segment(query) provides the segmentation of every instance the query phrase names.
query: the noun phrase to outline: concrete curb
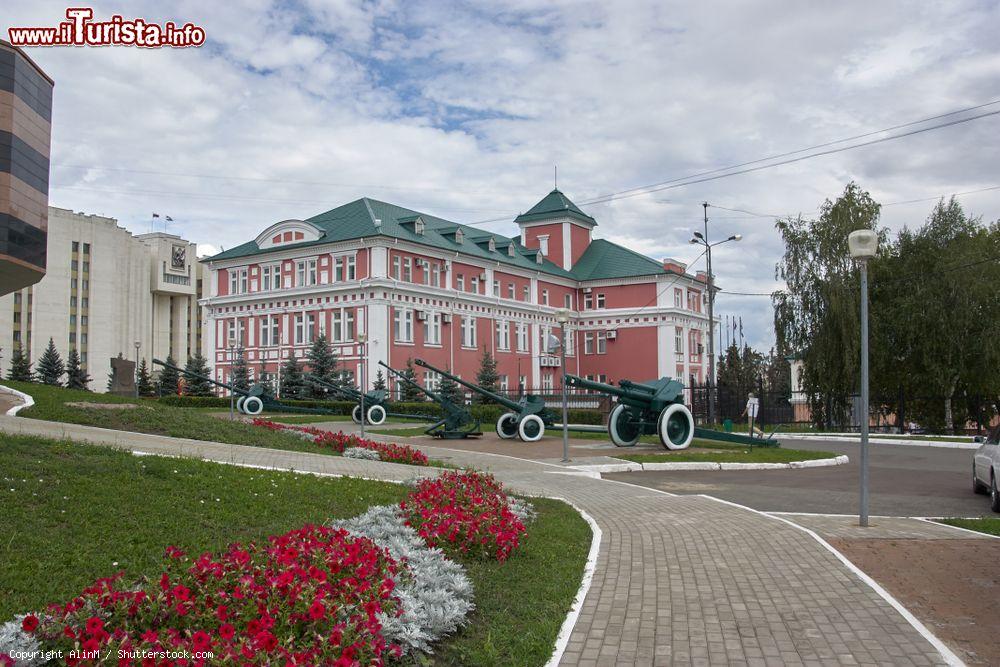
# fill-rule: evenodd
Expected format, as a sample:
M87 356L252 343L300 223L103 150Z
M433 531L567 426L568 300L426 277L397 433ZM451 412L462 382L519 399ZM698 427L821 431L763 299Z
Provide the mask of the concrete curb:
M32 397L27 394L6 386L0 384L0 392L8 393L17 396L22 400L22 404L11 408L6 413L7 416L16 416L19 411L34 405L34 401Z
M602 473L619 472L662 471L684 471L743 470L774 470L812 468L842 465L849 462L849 456L841 455L833 458L818 459L785 463L727 463L705 462L666 462L644 463L628 462L624 464L606 464L587 466L575 466L577 470Z
M931 447L958 449L977 449L982 445L978 443L967 441L948 441L914 440L879 438L869 438L869 444L886 445L893 445ZM838 435L812 434L807 435L799 434L787 434L775 433L772 437L782 440L799 440L821 442L825 441L832 442L846 442L860 444L860 437L855 437Z

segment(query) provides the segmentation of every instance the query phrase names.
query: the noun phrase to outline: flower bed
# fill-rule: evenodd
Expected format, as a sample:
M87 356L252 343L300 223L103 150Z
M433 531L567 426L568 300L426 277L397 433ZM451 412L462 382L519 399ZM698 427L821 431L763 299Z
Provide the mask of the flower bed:
M504 562L519 545L519 538L526 530L523 522L513 510L500 482L491 475L474 471L446 471L435 479L417 481L416 488L400 506L407 516L408 522L429 545L456 549L463 553L470 553Z
M378 453L379 460L387 462L401 463L410 465L425 466L429 464L428 457L422 452L409 446L392 443L384 443L360 437L356 435L319 429L315 427L290 425L283 424L264 419L256 418L251 421L254 425L276 431L285 430L295 431L312 436L313 442L319 446L332 449L341 454L348 448L359 448L372 450Z

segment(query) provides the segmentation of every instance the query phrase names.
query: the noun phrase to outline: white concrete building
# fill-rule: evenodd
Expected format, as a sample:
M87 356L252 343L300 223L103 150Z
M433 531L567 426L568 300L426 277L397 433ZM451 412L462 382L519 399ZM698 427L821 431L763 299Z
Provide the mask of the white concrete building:
M111 358L120 354L133 361L136 356L135 342L139 342L139 357L151 362L152 357L164 358L170 353L181 363L201 348L201 314L198 300L201 295L201 266L196 258L196 245L166 232L135 235L118 225L116 219L48 207L47 273L39 283L0 298L0 347L3 351L2 372L6 373L12 350L21 345L35 364L52 338L64 360L74 346L92 380L90 388L104 392Z

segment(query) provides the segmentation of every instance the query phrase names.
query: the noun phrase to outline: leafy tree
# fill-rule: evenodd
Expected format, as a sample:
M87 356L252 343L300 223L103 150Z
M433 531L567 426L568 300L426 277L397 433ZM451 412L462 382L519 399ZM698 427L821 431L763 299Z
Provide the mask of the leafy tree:
M164 362L171 367L163 366L157 376L157 381L159 394L176 395L178 391L180 379L180 374L175 368L178 364L171 354L169 354Z
M88 385L91 380L91 378L82 367L80 357L76 348L72 348L69 353L67 360L66 367L67 381L66 386L71 389L76 389L89 391Z
M421 402L425 400L425 395L418 389L410 384L397 380L396 384L399 395L400 402ZM412 358L408 358L405 367L399 372L402 376L414 382L417 382L416 372L413 363Z
M61 378L65 371L65 366L61 357L55 347L53 339L50 337L49 343L38 364L37 369L38 379L45 384L55 386L62 386Z
M214 385L207 380L211 372L208 366L207 361L201 353L197 352L196 354L188 358L184 368L185 372L184 377L183 393L187 396L213 396L213 389ZM203 377L195 377L191 374L196 374Z
M476 376L476 383L484 389L491 392L496 393L499 391L499 375L497 371L497 364L496 360L490 352L489 349L484 347L479 369ZM473 403L480 404L491 404L496 402L492 399L477 393L474 393L472 399Z
M154 396L156 392L155 387L146 359L144 357L141 361L137 371L137 391L140 396Z
M465 403L465 397L459 384L448 376L442 376L437 393L443 398L451 401L456 404L461 405Z
M382 371L378 369L375 379L373 383L372 389L377 391L386 389L386 381Z
M321 333L315 339L306 356L309 374L324 382L337 385L341 384L343 381L338 372L338 360L330 345L326 335ZM304 387L308 397L320 399L326 397L327 392L326 388L311 382L305 382Z
M287 361L283 364L282 369L280 388L280 393L282 398L291 400L305 398L305 387L301 368L296 357L290 351Z
M22 346L19 345L14 348L10 362L10 367L8 371L8 379L12 381L31 382L35 379L32 371L30 358L23 352Z
M235 387L244 391L248 391L251 385L250 376L250 370L247 362L244 348L241 346L236 351L236 357L231 368L231 373L229 382Z
M776 267L776 277L786 283L786 289L775 293L772 299L775 310L775 327L779 349L796 351L804 358L803 389L809 397L813 419L818 423L846 423L851 405L851 395L857 391L860 377L859 271L848 252L847 238L850 232L860 229L876 230L882 248L888 233L878 226L880 205L852 181L836 201L827 201L822 205L819 219L788 218L777 220L776 226L785 244L784 255Z

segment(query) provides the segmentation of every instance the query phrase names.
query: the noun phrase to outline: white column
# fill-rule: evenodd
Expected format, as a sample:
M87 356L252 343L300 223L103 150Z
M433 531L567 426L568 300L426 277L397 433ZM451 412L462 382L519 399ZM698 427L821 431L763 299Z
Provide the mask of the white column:
M385 278L388 274L388 248L376 246L371 248L370 256L371 260L370 273L370 277L375 278Z
M673 369L674 362L673 339L673 326L665 324L661 324L657 326L657 345L656 349L657 359L657 373L658 377L673 377L675 371Z
M562 236L563 268L568 271L572 268L571 245L571 226L569 222L562 222Z
M389 304L369 304L363 309L359 309L359 313L363 310L368 310L365 323L368 342L366 344L368 354L366 359L365 372L367 379L367 388L371 388L380 369L379 360L390 365L389 356L391 341L390 335Z
M540 387L541 383L540 358L542 351L540 347L540 325L536 324L530 324L529 329L530 343L529 347L532 353L531 366L531 384L532 388ZM532 283L536 284L533 278Z

